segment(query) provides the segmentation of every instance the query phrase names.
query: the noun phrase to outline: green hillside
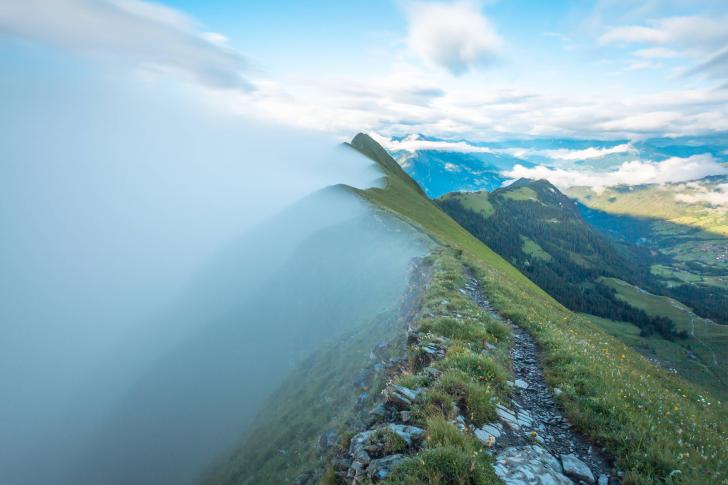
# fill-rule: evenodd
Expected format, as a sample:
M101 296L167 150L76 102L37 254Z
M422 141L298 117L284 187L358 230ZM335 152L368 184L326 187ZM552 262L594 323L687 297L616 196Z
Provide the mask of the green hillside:
M724 177L713 177L698 183L688 184L682 183L676 184L629 186L621 186L603 189L598 192L586 187L575 187L568 190L568 195L576 198L592 208L614 213L665 221L678 225L698 228L711 233L728 237L728 212L718 207L713 207L699 199L691 200L704 191L713 191L719 184L725 184L728 178Z
M671 351L662 352L661 358L670 363L685 377L712 390L725 399L728 395L728 326L718 324L695 315L690 308L671 298L653 294L615 278L604 278L604 283L616 291L617 297L653 316L662 316L671 319L679 330L683 331L689 336L683 341L679 341Z
M510 262L552 296L572 310L635 323L647 334L657 333L669 339L676 336L672 323L664 318L652 316L618 299L609 288L601 283L599 278L606 276L618 277L643 286L652 279L649 266L642 254L622 248L594 229L582 219L574 202L562 194L547 181L519 180L513 184L490 193L483 192L446 194L437 201L441 208L480 240ZM479 207L489 207L487 212Z
M711 205L704 198L706 194L715 193L728 179L724 176L709 178L689 183L613 187L596 192L589 188L577 187L568 190L567 194L579 200L582 214L593 226L631 245L639 245L650 249L654 254L651 264L651 275L665 290L659 292L674 297L689 305L697 314L728 325L728 212L724 207Z
M509 393L504 383L508 370L509 332L459 293L469 273L477 278L497 312L528 331L539 344L549 385L563 390L558 401L575 427L594 440L614 460L616 469L623 470L625 483L725 483L728 479L728 413L725 406L692 384L655 365L606 332L588 318L569 311L491 249L478 240L421 193L416 184L395 165L393 159L367 135L358 134L350 144L379 164L386 178L383 188L348 189L374 206L412 225L432 240L435 249L423 263L432 276L415 305L415 317L433 340L448 337L447 356L441 363L442 375L429 385L423 407L416 413L425 428L425 447L407 458L391 477L390 483L497 483L487 456L471 435L464 435L440 417L438 404L453 399L453 392L466 404L471 420L488 420L495 414L494 403ZM221 467L223 471L212 483L280 483L292 480L279 469L286 466L287 458L274 458L282 453L264 443L270 436L298 447L296 440L308 440L309 447L315 447L321 429L321 417L309 417L309 404L316 399L306 391L312 388L321 397L340 384L323 370L337 358L332 355L327 364L311 364L291 378L299 380L294 389L282 388L272 404L275 411L263 411L257 433L249 435L241 450ZM398 380L404 385L415 385L423 376L402 374ZM385 444L392 450L403 450L404 445L393 436ZM320 483L340 483L330 467ZM338 447L347 448L352 434L342 433ZM381 390L382 381L369 387L368 396ZM492 342L493 352L486 356L483 345ZM314 465L317 457L310 455L309 464ZM292 415L296 420L293 427L287 419ZM352 424L353 417L339 421ZM410 361L417 361L410 348Z

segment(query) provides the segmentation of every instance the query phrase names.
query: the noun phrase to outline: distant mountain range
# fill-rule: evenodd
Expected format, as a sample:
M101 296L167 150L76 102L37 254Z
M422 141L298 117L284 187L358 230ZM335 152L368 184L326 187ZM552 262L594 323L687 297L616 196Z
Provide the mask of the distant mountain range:
M527 140L509 140L494 142L477 142L464 139L450 140L417 134L392 138L387 145L388 150L409 175L421 184L428 195L435 198L453 191L495 190L511 178L503 174L518 165L529 168L539 165L566 170L606 171L617 167L625 162L636 160L662 161L671 157L685 157L708 154L718 161L728 162L728 141L723 137L659 138L634 141L618 140L533 139Z

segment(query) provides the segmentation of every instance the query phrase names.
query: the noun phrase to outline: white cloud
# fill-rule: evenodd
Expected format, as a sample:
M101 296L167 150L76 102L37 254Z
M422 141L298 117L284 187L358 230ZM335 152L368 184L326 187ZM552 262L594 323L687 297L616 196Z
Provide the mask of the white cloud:
M608 139L705 134L728 131L728 90L686 89L643 94L603 90L596 95L531 89L483 77L454 78L447 73L397 58L389 71L373 73L369 76L265 79L257 72L253 91L245 91L250 87L244 59L229 47L223 35L208 32L175 10L139 0L0 0L0 31L112 59L145 72L162 72L196 82L205 101L228 111L347 136L359 131L375 131L386 136L422 133L447 139L491 140L512 137L546 136ZM466 40L480 35L472 25L487 25L485 37L496 36L476 3L411 3L409 11L417 11L432 23L445 25L446 35L456 18L454 51L462 69L477 63L471 52L493 52L485 47L486 42ZM422 149L485 151L482 147L421 145ZM422 35L431 41L427 28Z
M670 38L667 33L657 28L641 26L620 26L611 29L599 37L600 44L622 44L645 43L667 43Z
M627 66L627 70L634 71L644 70L651 69L655 69L663 67L663 64L657 62L651 61L637 61L633 62L629 62Z
M224 37L219 34L200 32L192 20L172 9L156 4L138 0L0 0L0 30L22 37L86 53L94 54L139 67L165 72L172 71L196 83L216 89L251 90L252 86L243 76L245 62L240 54L224 46Z
M664 59L673 58L679 55L679 53L672 49L660 47L656 47L652 48L647 48L638 50L634 52L634 56L646 59Z
M417 151L426 150L467 153L489 153L493 151L489 148L476 146L464 141L459 141L455 142L442 140L430 140L424 139L418 135L410 135L401 140L396 140L374 133L369 134L379 143L391 152L404 151L412 153Z
M682 202L691 203L707 203L715 207L728 207L728 184L724 183L718 185L712 190L703 186L693 186L693 192L689 193L682 193L676 194L675 199Z
M632 25L612 27L599 37L599 42L604 45L612 44L619 45L644 44L653 44L658 45L675 44L704 51L709 51L722 46L728 38L728 30L725 26L728 19L702 16L674 16L647 20L646 25Z
M577 186L585 186L599 188L621 185L633 185L678 182L700 179L706 176L728 174L728 169L720 163L710 154L702 154L684 158L678 157L672 157L659 162L637 160L623 163L617 169L605 172L556 169L541 165L533 168L528 168L518 164L510 170L503 172L504 176L511 178L547 179L557 187L566 188Z
M578 161L599 158L614 154L637 153L637 151L630 143L626 143L608 147L590 147L583 149L545 149L517 148L511 148L496 150L520 158L543 157L561 161Z
M407 70L367 79L339 78L312 81L304 85L295 83L256 82L257 92L252 96L217 96L220 107L248 114L255 113L286 123L318 130L333 131L345 137L359 131L376 132L386 137L423 133L448 140L495 140L517 137L570 137L604 139L636 139L654 136L679 136L713 134L728 131L728 90L700 89L686 89L638 94L604 92L598 95L542 93L517 87L486 83L477 89L462 85L455 78L448 84L430 71L409 66ZM482 150L466 147L442 147L455 150ZM573 156L589 157L589 152Z
M609 147L589 147L585 149L575 150L565 149L547 150L543 150L542 153L552 159L568 161L574 161L598 158L613 154L630 153L636 153L636 149L628 143Z
M427 63L444 68L456 75L462 74L474 66L486 64L493 61L502 47L504 43L488 19L482 12L480 3L476 0L464 0L453 3L412 3L407 5L406 12L408 19L408 46Z
M689 71L688 74L695 74L702 73L715 78L724 79L728 79L728 47L720 50L712 55Z

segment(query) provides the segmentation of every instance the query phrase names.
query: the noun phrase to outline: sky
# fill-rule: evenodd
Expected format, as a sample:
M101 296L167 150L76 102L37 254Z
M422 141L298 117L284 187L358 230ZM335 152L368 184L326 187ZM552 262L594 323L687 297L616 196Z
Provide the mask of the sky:
M247 2L172 0L153 2L138 0L0 0L0 68L4 77L27 76L56 62L60 51L77 59L54 68L49 76L68 76L86 82L83 73L89 63L115 77L128 77L140 83L168 85L197 99L204 108L330 133L345 139L361 130L389 136L417 133L451 139L491 140L518 137L561 137L611 139L714 134L728 131L728 6L722 0L603 0L587 1L467 0L445 1L383 0L341 2L321 0L299 2L276 0Z

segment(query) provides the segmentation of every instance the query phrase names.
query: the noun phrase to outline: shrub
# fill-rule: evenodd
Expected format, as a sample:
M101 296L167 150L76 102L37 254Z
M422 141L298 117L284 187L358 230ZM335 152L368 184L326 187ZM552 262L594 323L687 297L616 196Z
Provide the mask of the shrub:
M395 384L406 387L410 389L416 389L425 386L430 379L426 376L414 374L402 374L396 379Z
M467 448L468 437L454 425L442 416L439 415L428 418L426 422L426 439L427 447L432 448L443 446L455 446L463 449Z
M496 418L495 407L493 403L493 394L491 388L487 385L474 382L467 374L462 371L454 369L450 369L443 373L438 380L435 387L447 393L457 402L466 409L467 417L479 426Z
M388 484L401 484L412 485L424 483L442 485L486 485L499 482L492 469L488 464L488 459L484 453L472 453L464 449L453 446L442 446L424 450L402 462L384 482Z
M429 418L435 416L440 416L446 418L454 418L453 407L453 398L446 392L440 389L434 388L426 391L415 403L412 409L413 413L413 418L417 421L423 423Z
M465 352L451 353L440 363L440 367L445 370L454 369L461 371L475 380L479 382L488 382L498 386L504 386L507 379L506 371L493 360L489 357L484 355L467 351Z
M399 435L388 429L382 429L377 431L373 437L373 441L380 441L383 445L383 454L388 455L405 452L408 447L407 442L401 437Z
M460 321L454 318L448 317L440 317L424 322L422 326L424 330L450 338L469 342L474 340L485 341L490 339L484 327L476 322L465 320Z

